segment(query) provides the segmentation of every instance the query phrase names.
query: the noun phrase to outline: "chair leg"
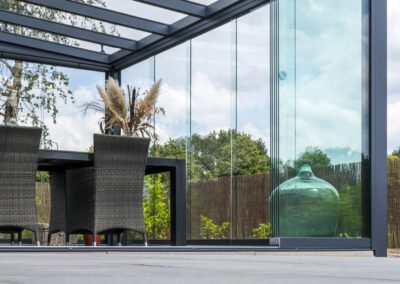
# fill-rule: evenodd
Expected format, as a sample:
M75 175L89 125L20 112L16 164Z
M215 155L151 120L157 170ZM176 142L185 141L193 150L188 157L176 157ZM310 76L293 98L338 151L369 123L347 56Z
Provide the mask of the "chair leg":
M97 233L98 232L94 231L93 236L93 247L96 247L97 245Z
M48 235L48 239L47 242L48 240L47 245L50 246L51 244L51 239L52 233L49 233Z
M12 245L13 246L15 241L15 237L14 233L11 233L10 236L10 245Z
M120 246L121 246L121 233L117 233L117 245Z
M22 244L22 231L19 231L18 234L18 245L21 246Z
M40 246L39 235L38 229L37 228L34 232L34 237L36 241L36 245L39 246Z
M144 244L146 248L148 245L146 233L143 233L144 239Z

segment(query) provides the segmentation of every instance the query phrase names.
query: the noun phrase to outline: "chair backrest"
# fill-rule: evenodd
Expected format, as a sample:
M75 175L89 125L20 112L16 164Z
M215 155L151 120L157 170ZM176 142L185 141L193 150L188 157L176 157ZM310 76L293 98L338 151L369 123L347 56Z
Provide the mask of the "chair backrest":
M143 199L144 178L146 163L150 141L149 139L106 135L94 135L94 158L95 180L95 202L96 206L95 210L96 226L97 231L128 228L144 232Z
M35 196L35 178L40 140L41 136L41 128L10 126L0 126L0 226L4 226L8 225L33 230L36 223Z
M0 172L17 170L17 172L35 174L37 167L37 163L41 134L41 129L39 128L14 126L6 126L2 125L0 128Z
M150 139L144 138L105 135L95 134L94 137L94 148L95 152L94 159L94 164L95 168L103 168L111 170L119 170L129 169L133 167L136 168L140 165L144 172L145 163L147 158L150 141Z

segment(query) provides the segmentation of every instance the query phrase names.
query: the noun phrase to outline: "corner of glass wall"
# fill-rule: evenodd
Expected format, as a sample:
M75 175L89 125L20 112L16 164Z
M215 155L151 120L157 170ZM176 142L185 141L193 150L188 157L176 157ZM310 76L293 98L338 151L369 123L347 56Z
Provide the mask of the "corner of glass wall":
M280 0L272 3L272 59L272 107L273 149L272 156L274 170L271 200L274 237L327 237L356 238L369 237L370 204L369 154L369 95L368 0L346 1L306 1Z

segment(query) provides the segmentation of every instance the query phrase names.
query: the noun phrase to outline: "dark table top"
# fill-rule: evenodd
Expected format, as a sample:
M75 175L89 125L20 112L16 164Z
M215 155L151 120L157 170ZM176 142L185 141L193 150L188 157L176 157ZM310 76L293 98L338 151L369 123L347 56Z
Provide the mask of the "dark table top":
M84 167L88 167L93 166L93 153L83 152L66 151L54 150L40 150L38 160L38 171L53 171L69 169L74 168ZM146 174L151 174L164 172L173 170L182 165L186 160L178 159L158 158L148 157L146 164Z

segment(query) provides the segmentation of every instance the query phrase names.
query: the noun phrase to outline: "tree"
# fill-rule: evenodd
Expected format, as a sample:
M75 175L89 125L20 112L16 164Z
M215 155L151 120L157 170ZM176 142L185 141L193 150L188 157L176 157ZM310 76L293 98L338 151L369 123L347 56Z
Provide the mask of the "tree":
M18 60L8 60L0 58L0 116L2 116L5 124L17 124L18 122L42 127L44 138L48 137L48 129L44 123L40 113L40 109L45 112L51 115L55 124L58 111L56 103L59 100L65 103L74 102L71 90L68 87L69 83L69 79L67 75L54 66L25 62ZM88 29L105 32L105 26L90 19L67 13L15 0L0 0L0 8L6 10L51 21L66 23ZM14 25L0 24L0 29L16 34L59 43L68 45L79 46L78 42L70 38ZM80 0L80 2L105 6L104 0ZM43 146L52 147L51 141L45 139ZM112 27L109 32L116 33L115 27Z
M260 139L254 139L248 134L231 130L221 130L217 132L214 131L206 135L194 134L189 141L184 137L169 140L162 145L158 144L152 146L149 153L153 156L186 159L188 167L188 173L192 181L199 180L206 180L228 175L233 171L235 175L248 175L266 172L270 170L270 160L265 143ZM186 143L190 143L189 147ZM233 169L230 165L233 164Z
M392 155L393 156L395 156L400 158L400 145L397 149L393 150Z
M283 164L284 174L287 178L293 177L297 175L298 171L303 164L309 164L314 171L318 171L326 169L332 166L331 161L327 154L320 149L315 147L308 147L299 157L294 163L286 162L288 163Z
M164 180L165 179L165 175L158 174L160 175L147 176L145 180L148 193L144 198L143 202L145 221L146 230L148 237L159 240L168 238L170 234L170 217L169 182Z

